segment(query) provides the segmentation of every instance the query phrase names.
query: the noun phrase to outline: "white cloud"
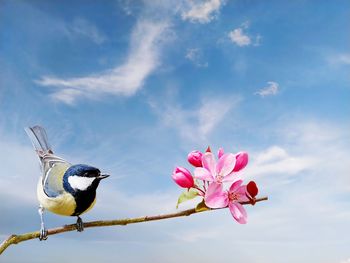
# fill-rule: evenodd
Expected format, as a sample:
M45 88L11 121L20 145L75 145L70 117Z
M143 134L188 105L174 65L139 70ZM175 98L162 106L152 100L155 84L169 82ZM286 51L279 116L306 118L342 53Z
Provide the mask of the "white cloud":
M228 35L232 42L241 47L243 46L247 46L251 44L251 39L248 35L243 32L243 28L237 28L230 32L229 33Z
M164 41L164 35L168 27L167 22L157 23L143 20L138 22L132 33L129 53L126 60L123 64L104 72L83 77L69 78L60 78L48 76L43 76L40 80L36 81L39 85L55 87L57 90L52 93L52 97L57 100L69 104L73 104L77 98L81 97L94 98L104 94L131 96L137 92L143 85L146 79L157 67L160 63L160 51L161 45Z
M185 58L192 62L196 67L208 67L208 62L204 61L203 62L202 54L201 50L197 48L189 48L186 53Z
M296 175L306 170L311 168L317 164L317 160L308 155L292 156L286 152L288 151L280 146L272 146L258 153L253 154L253 159L250 164L247 168L245 172L250 177L267 175L272 176L276 174L282 174L285 176Z
M326 198L330 206L333 199L342 194L350 194L350 179L349 177L350 169L347 165L350 153L348 149L350 142L347 136L348 127L333 124L318 120L289 119L289 120L283 125L273 125L269 135L281 145L271 147L250 153L250 163L244 172L249 178L253 177L264 185L265 191L280 191L279 189L294 187L292 190L294 196L306 197L306 200L311 200L318 196ZM344 215L343 211L348 211L332 207L328 209L338 209L334 216L340 214L348 218L349 215ZM292 203L297 200L291 200Z
M329 63L332 65L350 65L350 53L342 53L338 54L334 54L330 56L327 58Z
M239 104L240 100L239 98L225 98L216 97L212 98L204 98L199 106L193 109L184 109L173 101L169 100L163 105L159 105L155 103L151 103L151 106L160 117L162 122L165 126L173 128L178 131L181 137L193 141L202 141L207 140L208 136L214 131L232 109Z
M260 95L262 97L273 95L276 95L278 93L279 89L279 84L276 82L270 81L266 83L268 83L268 86L263 88L253 94Z
M182 19L185 20L190 20L191 22L208 23L215 18L219 11L221 6L226 2L222 0L208 0L206 1L191 1L187 2L187 6L189 6L189 10L183 11L182 14Z
M246 33L245 31L249 29L250 23L249 21L245 21L245 22L241 24L241 26L235 29L234 29L228 33L228 36L232 43L233 43L240 47L249 46L251 45L256 46L260 46L262 36L259 34L252 36Z
M77 34L88 38L95 42L97 44L101 44L105 42L107 38L104 34L100 32L96 26L90 22L82 18L76 18L73 22L72 26L69 28L72 33L73 34Z
M350 258L346 259L348 260L343 260L339 262L341 263L350 263Z

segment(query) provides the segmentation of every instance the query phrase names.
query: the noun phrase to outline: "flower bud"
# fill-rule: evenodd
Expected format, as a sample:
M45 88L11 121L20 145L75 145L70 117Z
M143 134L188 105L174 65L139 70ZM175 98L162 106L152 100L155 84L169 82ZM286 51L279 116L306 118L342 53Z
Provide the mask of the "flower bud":
M201 152L197 151L193 151L188 154L188 162L191 164L196 167L202 167L202 156L203 154Z
M255 182L254 181L250 181L247 185L247 191L251 198L255 198L255 197L258 193L258 188Z
M186 168L180 167L176 167L173 172L172 177L176 184L177 183L180 187L185 188L190 188L194 186L194 181L192 176L190 172Z
M243 169L247 165L248 161L248 154L245 152L240 152L236 154L236 161L235 166L233 170L233 172L237 172Z

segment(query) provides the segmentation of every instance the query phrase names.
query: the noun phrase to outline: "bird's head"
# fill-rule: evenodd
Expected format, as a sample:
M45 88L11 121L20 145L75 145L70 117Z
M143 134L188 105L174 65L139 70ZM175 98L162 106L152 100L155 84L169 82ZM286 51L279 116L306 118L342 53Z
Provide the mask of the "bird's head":
M101 174L100 170L94 167L81 164L73 165L67 169L65 173L63 181L64 181L64 186L69 192L86 191L95 191L98 186L100 181L108 177L110 175Z

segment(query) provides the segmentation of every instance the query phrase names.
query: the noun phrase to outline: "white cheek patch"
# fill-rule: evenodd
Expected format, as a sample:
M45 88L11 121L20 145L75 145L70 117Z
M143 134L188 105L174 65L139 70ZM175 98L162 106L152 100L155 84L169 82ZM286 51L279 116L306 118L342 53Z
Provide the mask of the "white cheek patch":
M77 189L83 191L87 189L92 183L96 178L92 177L87 177L73 176L69 176L68 178L68 182L72 188Z

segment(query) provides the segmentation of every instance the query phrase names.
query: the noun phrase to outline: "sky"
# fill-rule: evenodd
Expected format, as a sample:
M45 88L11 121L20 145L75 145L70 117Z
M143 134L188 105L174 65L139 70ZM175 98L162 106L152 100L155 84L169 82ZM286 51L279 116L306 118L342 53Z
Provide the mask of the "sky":
M86 221L152 215L175 211L177 199L182 190L170 179L174 166L183 166L192 169L185 159L191 150L205 150L209 144L215 153L221 146L228 152L248 151L249 163L241 175L245 181L257 181L261 196L268 196L269 200L247 208L249 224L241 225L235 222L227 209L174 219L120 227L88 229L82 233L73 232L52 236L46 241L31 240L8 248L0 258L0 262L68 262L188 262L235 262L270 263L274 262L349 263L350 193L350 136L350 93L349 0L332 1L301 0L291 1L209 0L151 1L113 0L103 1L16 1L0 0L0 157L1 161L0 192L0 240L10 235L39 230L40 221L37 211L36 184L40 174L37 158L23 128L39 124L45 127L55 153L73 163L85 163L93 165L112 175L98 186L96 206L82 218ZM76 222L74 218L45 213L48 228ZM179 209L193 207L199 200L182 205Z

